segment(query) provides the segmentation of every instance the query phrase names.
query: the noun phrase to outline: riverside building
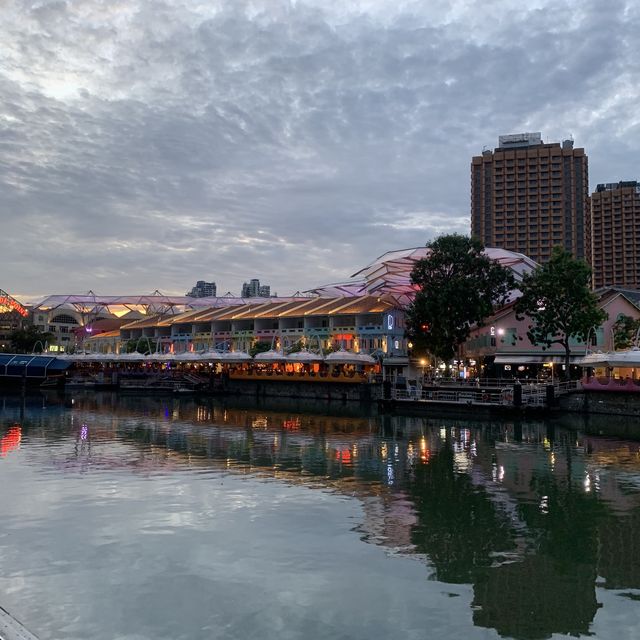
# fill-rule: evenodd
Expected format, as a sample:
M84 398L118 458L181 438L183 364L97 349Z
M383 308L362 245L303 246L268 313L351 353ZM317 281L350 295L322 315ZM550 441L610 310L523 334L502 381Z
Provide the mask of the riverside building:
M599 184L591 197L590 227L591 235L590 261L594 288L616 286L636 289L640 287L640 184L636 181L623 181L616 183Z
M577 258L588 259L588 159L583 148L575 148L571 139L560 143L544 143L540 133L513 134L499 136L499 146L493 150L484 150L480 156L473 157L471 165L471 233L482 240L485 245L522 253L539 263L548 261L553 246L560 245Z
M200 351L216 348L232 351L248 351L258 342L265 342L277 349L285 349L301 343L312 348L337 349L368 353L378 352L389 356L406 354L406 339L404 335L404 312L391 302L371 295L345 298L303 298L293 301L266 302L257 304L247 304L226 308L192 310L178 315L156 316L123 325L120 330L121 343L133 340L145 348L147 339L151 344L158 344L160 350L173 352Z

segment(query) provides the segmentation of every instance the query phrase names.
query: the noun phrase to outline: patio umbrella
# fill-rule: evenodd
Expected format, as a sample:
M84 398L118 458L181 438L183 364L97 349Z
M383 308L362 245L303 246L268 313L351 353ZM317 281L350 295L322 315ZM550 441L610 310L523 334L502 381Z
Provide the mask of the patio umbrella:
M268 350L268 351L259 353L254 356L254 361L258 362L267 363L275 363L286 362L288 359L286 355L285 356L283 352L274 350Z
M357 353L341 350L329 354L326 356L325 361L330 364L342 364L365 365L375 365L376 361L372 356L361 353Z
M308 350L304 349L297 352L291 353L287 355L287 360L291 362L302 363L311 363L322 362L326 359L320 354L314 353Z
M240 351L231 351L229 352L222 352L216 357L216 361L224 363L236 363L251 362L252 360L251 356L248 353Z

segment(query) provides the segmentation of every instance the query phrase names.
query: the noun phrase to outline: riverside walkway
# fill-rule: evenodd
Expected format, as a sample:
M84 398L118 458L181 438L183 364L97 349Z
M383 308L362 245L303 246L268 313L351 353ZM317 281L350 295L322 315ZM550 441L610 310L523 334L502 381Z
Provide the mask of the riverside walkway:
M5 608L0 607L0 640L39 640L31 633L19 622L4 609Z
M381 402L381 408L386 409L403 408L426 409L430 406L463 410L481 410L492 413L505 412L546 411L555 406L559 397L581 390L579 381L562 381L534 380L521 382L510 379L480 379L471 383L454 380L426 380L422 382L406 382L403 386L391 381L385 385Z

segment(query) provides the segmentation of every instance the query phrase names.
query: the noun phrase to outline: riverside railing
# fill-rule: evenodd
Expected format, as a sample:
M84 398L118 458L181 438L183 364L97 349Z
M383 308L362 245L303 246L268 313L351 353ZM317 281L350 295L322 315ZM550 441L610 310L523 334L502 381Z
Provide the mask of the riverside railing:
M530 382L523 384L514 383L512 379L505 385L506 379L498 380L504 384L499 385L497 379L490 384L476 385L433 384L409 383L403 386L399 385L391 385L390 392L391 399L401 401L448 402L462 404L477 405L545 407L553 403L553 398L579 389L580 385L579 381L566 381L550 383L552 381Z

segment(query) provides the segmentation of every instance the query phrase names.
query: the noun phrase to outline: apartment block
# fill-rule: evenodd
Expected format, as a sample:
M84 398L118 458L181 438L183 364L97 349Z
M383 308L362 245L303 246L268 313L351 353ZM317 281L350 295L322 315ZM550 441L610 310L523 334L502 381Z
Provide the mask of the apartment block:
M594 288L613 286L640 288L640 184L636 181L623 181L616 183L598 184L595 191L591 196L590 225L591 238L590 259L593 272L592 276Z
M471 165L471 232L487 246L501 248L525 254L537 262L544 262L549 259L552 248L556 245L562 246L577 258L589 259L588 224L588 159L583 148L574 148L573 140L566 140L561 143L544 143L540 132L499 136L498 148L483 151L482 155L473 157Z
M216 297L217 293L217 288L215 282L207 282L199 279L191 290L185 294L188 297L202 298L207 297Z

